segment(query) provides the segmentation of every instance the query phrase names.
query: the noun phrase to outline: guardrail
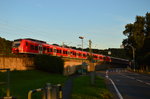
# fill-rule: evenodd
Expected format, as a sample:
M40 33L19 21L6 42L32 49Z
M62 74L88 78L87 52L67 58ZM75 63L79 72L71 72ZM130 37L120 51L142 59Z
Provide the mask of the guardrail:
M62 99L62 85L61 84L53 85L49 83L47 83L44 88L40 88L32 90L31 89L28 93L28 99L32 99L32 94L38 92L43 92L43 95L41 99ZM10 69L9 68L7 69L0 69L1 70L6 70L7 72L7 83L6 96L4 97L0 97L0 99L17 99L14 97L10 96Z
M53 85L52 85L49 83L48 82L44 88L42 88L31 90L28 92L28 99L32 99L32 94L36 92L43 92L42 98L40 99L62 99L62 88L61 84Z

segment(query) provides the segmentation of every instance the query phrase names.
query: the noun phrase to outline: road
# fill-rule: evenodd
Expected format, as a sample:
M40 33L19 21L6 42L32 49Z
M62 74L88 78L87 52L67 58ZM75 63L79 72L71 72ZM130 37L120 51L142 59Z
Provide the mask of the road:
M150 99L150 75L146 74L139 74L127 71L124 71L120 70L122 71L116 70L117 71L113 70L109 70L107 74L105 73L107 72L97 72L98 75L102 76L107 78L107 83L108 87L110 90L114 95L116 99ZM116 91L117 90L113 87L115 86L117 88L118 92L118 93ZM121 94L121 97L118 96L118 94L119 92L120 96ZM105 76L108 75L108 77ZM114 85L113 84L111 83L114 83Z

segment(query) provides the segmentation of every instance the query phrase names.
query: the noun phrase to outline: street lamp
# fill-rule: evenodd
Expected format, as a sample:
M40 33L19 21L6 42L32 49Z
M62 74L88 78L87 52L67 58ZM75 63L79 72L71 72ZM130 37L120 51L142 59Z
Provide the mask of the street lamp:
M81 39L82 43L82 52L83 50L83 41L84 37L80 36L78 37ZM82 75L83 73L83 58L82 60ZM82 55L83 57L83 54Z
M108 51L108 55L111 55L111 51Z
M84 37L81 36L79 37L82 41L82 52L83 50L83 41Z
M131 45L129 43L128 47L129 45L132 49L133 53L133 60L134 70L135 72L135 48Z
M134 72L135 70L135 49L131 44L127 45L130 46L132 49L133 56L133 60ZM124 45L121 45L121 48L124 48Z

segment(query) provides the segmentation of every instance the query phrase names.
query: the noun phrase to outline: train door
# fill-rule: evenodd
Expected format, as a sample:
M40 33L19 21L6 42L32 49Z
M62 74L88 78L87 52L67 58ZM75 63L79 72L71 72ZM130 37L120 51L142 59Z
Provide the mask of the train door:
M68 57L70 57L70 48L67 52Z
M57 49L55 47L53 50L53 55L56 56L57 56Z
M39 54L43 54L43 49L42 45L39 45Z

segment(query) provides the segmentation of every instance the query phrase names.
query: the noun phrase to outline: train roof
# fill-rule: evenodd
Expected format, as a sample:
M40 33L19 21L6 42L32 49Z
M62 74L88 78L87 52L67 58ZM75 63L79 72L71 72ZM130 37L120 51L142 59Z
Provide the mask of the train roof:
M30 38L27 38L23 39L17 39L13 41L15 41L28 40L41 43L45 43L46 45L46 42L41 40L34 39Z

